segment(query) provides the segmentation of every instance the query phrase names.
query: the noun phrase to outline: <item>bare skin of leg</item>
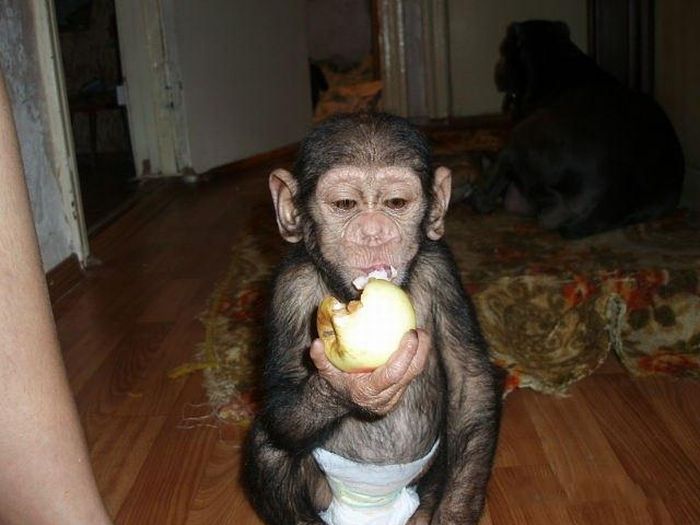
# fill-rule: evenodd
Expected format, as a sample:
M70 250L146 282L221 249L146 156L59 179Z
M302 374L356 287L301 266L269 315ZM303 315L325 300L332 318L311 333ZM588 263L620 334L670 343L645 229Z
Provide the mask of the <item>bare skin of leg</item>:
M111 523L100 498L91 468L89 456L72 395L68 385L58 343L34 229L11 110L4 82L0 75L0 464L0 523L8 525L99 525Z

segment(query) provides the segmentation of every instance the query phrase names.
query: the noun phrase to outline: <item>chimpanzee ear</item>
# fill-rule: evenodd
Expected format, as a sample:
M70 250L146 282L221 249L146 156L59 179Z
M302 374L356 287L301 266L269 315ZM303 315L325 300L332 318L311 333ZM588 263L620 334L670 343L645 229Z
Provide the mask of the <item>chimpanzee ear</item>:
M276 214L277 222L281 236L287 241L294 243L299 242L302 238L300 214L295 205L294 199L297 189L297 181L289 171L282 169L277 169L270 174L269 179L269 186Z
M451 193L451 171L445 167L438 167L435 172L433 187L434 201L430 211L427 235L431 240L438 240L444 235L444 220L449 204Z

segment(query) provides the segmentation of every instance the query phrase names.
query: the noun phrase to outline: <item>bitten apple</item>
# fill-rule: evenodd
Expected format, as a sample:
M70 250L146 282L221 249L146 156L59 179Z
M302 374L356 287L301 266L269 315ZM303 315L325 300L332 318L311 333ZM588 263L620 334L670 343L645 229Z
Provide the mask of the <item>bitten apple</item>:
M347 372L368 372L385 363L398 348L401 340L408 331L416 327L415 312L408 296L401 288L387 280L370 278L358 301L351 301L346 305L331 296L327 296L320 304L317 315L317 327L319 336L324 343L325 352L329 360L338 368Z

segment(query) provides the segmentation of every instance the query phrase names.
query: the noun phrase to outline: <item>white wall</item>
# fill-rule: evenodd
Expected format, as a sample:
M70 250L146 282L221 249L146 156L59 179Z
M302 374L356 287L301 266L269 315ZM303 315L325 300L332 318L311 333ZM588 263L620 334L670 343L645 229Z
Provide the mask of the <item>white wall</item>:
M311 102L303 0L210 0L204 1L170 0L173 4L175 41L183 89L183 96L191 154L192 168L200 173L210 168L271 150L299 141L309 128L311 119Z
M72 237L76 219L72 209L66 210L66 204L63 198L58 166L53 157L52 141L58 139L49 133L50 123L39 61L33 21L33 12L27 0L0 0L0 64L5 76L20 144L25 176L30 195L35 226L38 235L44 268L49 270L76 251Z
M656 4L656 34L655 95L667 112L678 134L684 149L687 167L683 203L700 210L700 29L700 11L697 7L697 0L665 0Z
M501 97L496 90L493 78L494 67L499 55L498 49L509 22L536 18L562 20L568 23L575 43L585 51L587 50L587 15L586 0L448 0L448 14L450 38L450 67L453 116L465 116L500 112Z

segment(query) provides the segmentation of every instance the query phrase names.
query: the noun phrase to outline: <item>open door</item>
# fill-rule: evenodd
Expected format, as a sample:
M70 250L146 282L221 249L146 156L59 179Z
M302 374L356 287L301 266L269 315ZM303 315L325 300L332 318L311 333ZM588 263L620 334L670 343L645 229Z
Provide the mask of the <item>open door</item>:
M127 105L129 128L127 141L133 149L131 174L141 177L187 173L189 149L180 139L185 128L177 119L180 114L176 90L169 87L177 84L165 63L165 43L167 39L163 33L163 14L159 0L108 0L115 3L116 26L121 31L128 30L128 38L120 34L121 65L118 74L126 78L126 92L122 96ZM90 259L89 240L72 126L72 121L63 63L59 27L55 0L29 0L35 29L37 52L48 120L46 132L51 138L50 151L62 200L64 214L70 228L70 242L81 266L88 266ZM151 60L155 60L159 67L153 69ZM74 22L80 24L80 12Z
M116 216L134 198L138 185L136 179L127 117L120 89L123 83L116 23L114 0L54 0L66 90L67 94L86 225L89 233L93 232Z
M70 227L71 243L81 265L85 266L88 262L90 254L87 231L82 204L70 118L62 65L57 25L52 0L30 0L37 37L37 53L39 58L42 83L45 89L45 98L46 110L49 117L47 133L52 139L50 143L59 186L62 196L64 213Z
M126 102L137 177L172 176L192 174L189 143L187 138L184 111L182 104L182 83L180 79L173 31L174 3L157 0L116 0L116 13L124 83L124 94Z

